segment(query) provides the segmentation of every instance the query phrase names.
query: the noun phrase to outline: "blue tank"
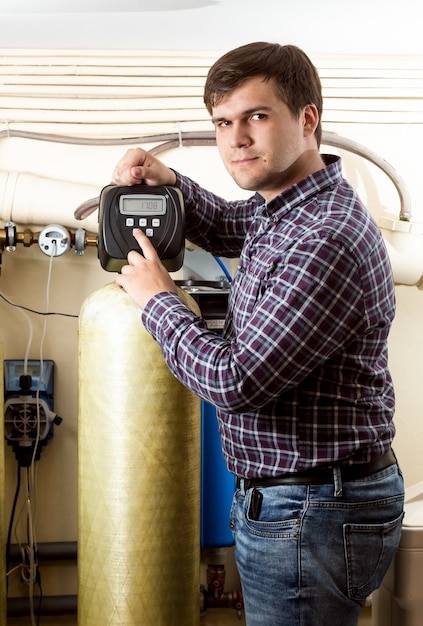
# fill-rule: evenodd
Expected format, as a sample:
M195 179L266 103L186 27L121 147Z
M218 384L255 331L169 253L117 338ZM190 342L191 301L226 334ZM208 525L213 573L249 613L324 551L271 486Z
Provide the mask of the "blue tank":
M234 542L229 524L231 506L235 488L235 482L233 474L227 469L223 456L218 429L215 407L202 400L202 439L201 462L201 548L211 548L232 546Z
M201 443L201 548L215 548L232 546L234 542L231 530L229 526L232 501L235 489L235 481L234 477L227 468L223 457L215 407L202 400L201 405L201 418L202 422ZM229 281L223 276L222 280L216 281L195 280L191 279L175 282L181 287L185 289L198 304L209 329L220 334L223 328L228 303Z

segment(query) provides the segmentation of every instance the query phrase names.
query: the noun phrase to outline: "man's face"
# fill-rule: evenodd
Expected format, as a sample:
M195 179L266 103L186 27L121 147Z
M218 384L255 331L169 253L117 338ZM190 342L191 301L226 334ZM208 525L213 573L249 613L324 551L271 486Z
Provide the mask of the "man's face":
M216 141L223 163L234 180L241 188L259 192L267 201L289 186L308 175L306 167L309 160L307 156L311 149L315 154L317 147L314 137L314 128L310 131L306 108L297 119L277 94L272 81L266 81L260 76L249 79L224 97L212 110L212 119L216 129Z

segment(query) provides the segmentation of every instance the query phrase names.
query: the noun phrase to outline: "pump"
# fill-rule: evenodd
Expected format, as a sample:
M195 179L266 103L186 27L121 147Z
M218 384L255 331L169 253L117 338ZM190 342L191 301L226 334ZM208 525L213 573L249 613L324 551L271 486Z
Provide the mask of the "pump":
M22 360L4 360L4 386L5 394L4 417L4 430L6 442L13 448L17 459L22 467L29 467L33 458L39 460L42 448L52 438L54 425L59 425L62 419L53 413L54 362L50 360L41 362L36 360L29 361L26 363Z

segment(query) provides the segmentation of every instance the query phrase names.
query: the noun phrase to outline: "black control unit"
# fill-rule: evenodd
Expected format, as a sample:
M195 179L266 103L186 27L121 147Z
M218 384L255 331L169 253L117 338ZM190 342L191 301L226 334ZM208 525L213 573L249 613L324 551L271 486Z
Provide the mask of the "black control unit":
M123 186L109 185L104 187L100 195L98 243L98 255L102 268L112 272L119 272L127 262L127 256L130 250L141 251L133 235L133 228L140 228L150 240L166 269L171 272L179 270L183 264L185 249L185 214L182 194L178 188L169 186L151 186L139 184L131 186Z

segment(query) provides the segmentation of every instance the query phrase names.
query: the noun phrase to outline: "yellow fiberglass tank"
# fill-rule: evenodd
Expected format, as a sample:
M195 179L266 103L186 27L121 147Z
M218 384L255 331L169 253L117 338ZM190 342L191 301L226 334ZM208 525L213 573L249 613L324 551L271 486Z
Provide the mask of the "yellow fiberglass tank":
M166 365L158 345L142 326L139 310L125 292L112 282L92 294L82 304L79 323L78 422L79 463L78 468L79 498L78 529L78 626L196 626L200 620L199 595L200 535L200 400L176 380ZM181 289L180 295L194 311L197 304Z

